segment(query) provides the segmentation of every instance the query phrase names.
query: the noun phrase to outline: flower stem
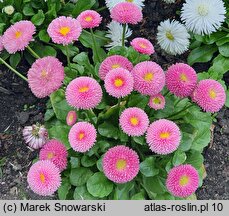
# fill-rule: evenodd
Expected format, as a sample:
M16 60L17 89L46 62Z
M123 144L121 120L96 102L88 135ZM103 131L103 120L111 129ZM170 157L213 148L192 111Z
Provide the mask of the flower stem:
M28 79L16 70L6 62L0 57L0 61L2 61L2 63L6 66L12 71L19 76L19 77L28 82Z
M29 46L27 46L27 48L32 55L36 58L39 59L41 57Z
M93 42L94 48L95 53L99 62L101 62L100 57L98 53L98 52L95 39L94 34L92 28L90 28L90 30Z
M98 35L94 34L94 38L95 37L102 40L109 41L110 39L109 38ZM91 33L83 29L83 32L87 34L91 34Z
M99 8L95 11L99 12L104 10L108 8L105 6Z
M126 24L124 24L123 27L122 42L122 47L126 46L125 45L125 40L126 28Z
M174 105L175 108L182 100L186 99L185 96L184 98L178 99L178 100Z

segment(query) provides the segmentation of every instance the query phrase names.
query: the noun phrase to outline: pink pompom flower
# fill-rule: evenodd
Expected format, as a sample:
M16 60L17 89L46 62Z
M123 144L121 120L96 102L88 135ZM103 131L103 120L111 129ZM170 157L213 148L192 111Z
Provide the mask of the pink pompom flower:
M142 21L143 17L142 10L136 5L130 2L122 2L118 4L111 10L111 17L113 20L123 24L136 24Z
M60 172L67 168L67 155L68 155L66 147L60 141L53 139L51 140L49 140L42 148L39 155L39 159L42 160L50 160L60 171Z
M77 18L77 19L81 25L82 28L91 28L98 27L100 24L102 20L102 18L99 13L93 10L87 10L80 13L80 14Z
M3 38L4 37L0 36L0 52L4 50L4 47L2 42Z
M108 72L111 70L119 68L123 68L129 71L131 71L133 68L133 66L131 62L125 57L118 55L114 55L106 58L101 64L99 70L99 75L100 79L105 80L105 78Z
M134 78L134 89L144 95L155 95L159 93L163 88L165 84L165 75L162 68L156 63L154 62L149 61L145 61L138 64L134 67L132 71Z
M214 112L218 112L224 105L226 100L226 94L224 89L222 85L217 81L211 79L207 79L205 80L201 80L194 91L192 97L193 101L197 103L204 111L214 113Z
M149 120L147 115L144 110L141 109L136 107L132 107L124 110L121 115L119 121L122 131L130 136L139 136L143 135L146 131L148 127L149 123Z
M188 65L183 63L178 63L169 67L166 73L166 84L169 91L176 95L178 97L187 97L191 95L195 88L197 84L197 75L194 69Z
M112 148L107 151L104 156L102 162L104 174L105 174L107 178L114 182L119 183L125 183L130 181L134 179L138 173L140 167L139 162L139 158L136 152L133 150L125 146L120 145Z
M59 169L50 161L46 160L44 161L39 161L32 165L29 170L27 177L27 180L31 190L38 194L42 196L49 196L53 194L59 187L61 184L61 178Z
M165 99L163 95L159 93L160 94L155 95L150 97L148 105L150 105L148 106L156 110L164 109L165 105Z
M133 48L140 53L144 54L149 55L153 54L155 51L152 43L148 40L144 38L136 38L132 40L131 43L130 43Z
M18 52L16 51L21 51L25 49L33 39L33 34L35 34L35 31L36 29L34 25L31 21L23 20L18 22L17 22L11 26L5 31L3 36L2 43L5 49L11 54Z
M168 191L174 196L183 198L191 195L197 190L199 183L199 176L197 170L192 166L188 164L184 165L180 165L175 167L170 170L167 177L166 184Z
M28 72L28 78L29 86L34 95L39 98L43 98L50 95L53 92L60 88L64 79L64 68L62 64L57 58L50 56L42 58L36 60L31 67Z
M118 69L114 69L108 72L105 79L105 88L109 95L118 98L124 97L130 94L133 90L133 88L134 82L132 74L127 70L122 68L116 68Z
M38 149L40 148L47 142L48 138L48 133L45 127L44 126L37 123L38 124L33 124L32 126L28 126L24 127L23 132L22 130L23 136L23 137L25 141L30 147L34 149Z
M66 118L66 122L68 126L71 126L75 124L77 119L77 115L75 111L69 111Z
M95 107L101 102L102 98L102 91L101 87L98 82L94 79L89 77L85 77L83 76L75 79L68 84L66 91L66 99L70 106L72 106L79 109L90 109Z
M78 122L70 129L69 136L69 141L71 146L75 151L80 152L85 152L87 151L95 144L96 140L97 133L95 127L91 124L87 122Z
M150 125L147 131L146 140L149 145L150 149L155 153L164 155L169 154L175 151L178 147L180 143L181 139L181 133L179 127L173 122L165 119L161 119L156 121L151 124Z
M75 19L71 17L68 17L62 16L53 20L49 25L47 31L53 42L59 44L67 45L75 41L77 41L82 31L82 28L79 22Z

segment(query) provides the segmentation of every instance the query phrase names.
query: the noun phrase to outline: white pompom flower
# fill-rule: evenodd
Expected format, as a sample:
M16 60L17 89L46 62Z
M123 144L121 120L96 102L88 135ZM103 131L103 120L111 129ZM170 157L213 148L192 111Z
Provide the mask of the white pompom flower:
M183 4L181 15L181 19L185 24L188 30L192 31L193 33L201 35L210 34L220 28L225 19L226 9L222 0L186 0L186 3Z
M175 3L177 1L175 0L162 0L168 4Z
M144 1L146 0L107 0L105 1L106 5L109 9L110 10L118 4L122 2L129 2L135 4L139 7L141 8L144 7Z
M184 25L175 20L169 21L171 20L167 20L162 22L159 24L158 29L157 37L158 43L161 47L164 50L168 53L174 55L181 54L188 50L188 49L190 42L189 40L190 36L186 29Z
M104 46L107 47L108 50L112 49L114 47L118 46L122 46L122 42L123 26L119 23L115 21L111 21L107 26L108 30L108 34L107 32L106 37L111 39L111 42L108 44ZM125 42L127 42L127 38L131 36L132 35L132 31L127 25L125 35Z

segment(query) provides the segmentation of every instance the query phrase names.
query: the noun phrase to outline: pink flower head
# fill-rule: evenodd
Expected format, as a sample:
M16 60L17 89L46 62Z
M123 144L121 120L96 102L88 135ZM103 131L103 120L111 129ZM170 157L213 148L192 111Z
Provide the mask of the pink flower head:
M39 98L43 98L50 95L50 94L58 89L62 84L63 79L64 81L64 68L62 64L57 58L50 56L42 58L36 60L31 67L28 72L28 78L29 86L34 95Z
M158 154L160 154L164 155L169 154L175 151L178 147L180 143L181 139L181 133L179 127L173 122L165 119L161 119L152 123L149 127L147 131L146 140L149 145L150 149Z
M154 62L149 61L145 61L140 63L136 65L132 71L134 78L134 88L139 92L144 95L155 95L159 93L163 88L165 84L165 75L162 68L157 64Z
M168 89L174 94L178 97L187 97L191 95L195 88L197 84L197 75L194 69L188 65L183 63L178 63L169 67L166 73L166 84Z
M76 123L77 117L77 115L75 111L69 111L66 118L67 125L72 126Z
M217 81L209 79L205 79L207 80L201 80L197 86L193 93L193 101L197 103L204 111L214 113L214 112L218 112L224 105L226 100L226 94L224 89L222 85Z
M151 42L148 40L144 38L136 38L132 40L131 43L130 43L133 48L140 53L150 55L154 53L155 51L153 46Z
M3 49L4 51L4 47L2 42L3 38L4 37L0 36L0 53Z
M35 125L29 126L24 127L23 132L23 137L25 141L30 147L34 149L38 149L42 147L46 142L48 139L48 133L46 129L43 125L37 124L33 124Z
M119 121L122 131L130 136L139 136L143 135L146 131L148 127L149 123L149 120L147 114L141 109L136 107L132 107L124 110L121 115Z
M102 162L104 174L105 174L107 178L114 182L119 183L125 183L130 181L133 180L138 173L139 171L139 158L136 152L133 150L125 146L121 145L112 148L107 151L104 156Z
M68 155L66 147L60 141L53 139L51 140L49 140L42 148L39 155L39 159L42 160L50 160L60 171L60 172L67 168L67 155Z
M155 95L150 97L148 105L150 105L148 106L156 110L164 109L165 105L165 99L163 95L159 93L160 94Z
M99 84L95 79L88 77L86 77L82 76L75 79L68 84L66 91L66 99L69 104L70 105L76 108L81 109L90 109L95 107L99 104L102 99L102 90Z
M3 36L2 43L5 49L11 54L18 52L16 51L21 51L25 49L29 44L29 42L33 40L33 34L34 34L36 29L34 25L31 21L23 20L18 22L17 22L11 26L5 31Z
M30 187L34 192L40 195L45 196L49 196L53 194L59 187L61 184L61 178L59 169L50 161L48 160L44 160L46 161L39 161L32 165L29 170L27 177L27 180Z
M133 66L131 62L125 57L118 55L114 55L106 58L101 64L99 70L99 75L100 79L105 80L105 78L107 74L110 70L119 68L123 68L129 71L131 71L133 68Z
M68 17L62 16L53 20L49 25L47 31L53 42L59 44L67 45L73 42L73 41L77 41L81 33L82 29L80 23L75 19L71 17Z
M87 151L95 144L96 140L97 133L95 127L91 124L87 122L78 122L72 127L69 133L69 141L71 146L75 151L80 152L85 152Z
M82 12L81 12L79 16L78 15L77 19L81 25L83 29L84 28L91 28L98 27L100 24L102 20L102 18L99 13L93 10L87 10Z
M173 168L169 171L167 178L166 185L169 192L173 195L177 197L183 197L181 198L187 197L194 193L197 189L199 184L199 176L197 170L192 166L187 164L185 165L180 165Z
M137 24L137 23L142 21L143 17L142 10L136 5L130 2L122 2L118 4L112 9L111 10L111 17L113 20L123 24Z
M132 74L127 70L122 68L118 68L116 69L110 70L106 76L105 81L105 88L109 95L110 95L117 98L124 97L130 94L133 90L134 81L133 78Z

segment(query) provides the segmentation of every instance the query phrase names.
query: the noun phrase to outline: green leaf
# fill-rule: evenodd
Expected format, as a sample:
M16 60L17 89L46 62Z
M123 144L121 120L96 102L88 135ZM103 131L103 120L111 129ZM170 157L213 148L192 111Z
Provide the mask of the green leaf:
M13 18L9 21L13 24L21 20L22 20L23 16L21 13L17 12L18 13L15 13L13 17Z
M88 168L82 167L77 168L71 169L70 177L70 181L72 185L76 186L80 186L84 185L87 181L93 174L93 172Z
M218 73L219 74L218 79L221 79L225 73L229 71L229 58L227 58L223 56L220 54L214 59L212 67L209 68L209 72L214 72L214 71Z
M145 136L140 136L138 137L133 137L134 142L138 144L143 145L146 143Z
M190 164L197 169L200 169L202 165L204 160L203 156L200 151L189 151L191 152L187 153L187 157L186 162L188 164Z
M227 95L226 100L225 106L229 108L229 90L226 91L226 97Z
M38 35L40 40L44 42L49 42L50 38L46 30L44 29L41 30L41 32L40 30Z
M103 198L107 196L112 192L113 188L113 183L107 179L103 173L102 172L98 172L96 173L88 179L87 184L87 188L90 194L94 196L94 197Z
M70 161L71 167L72 169L77 168L81 167L80 166L80 159L76 157L70 157Z
M107 122L105 122L102 124L98 126L98 130L99 134L105 137L117 139L116 140L119 138L119 129L110 123L106 121Z
M10 60L9 58L10 64L13 68L16 68L19 63L21 60L21 55L19 53L15 53L15 54L10 55Z
M128 107L140 107L138 108L144 109L148 103L148 99L147 97L140 94L135 94L137 95L131 94L129 98L128 105Z
M178 149L182 151L188 151L191 147L193 140L194 139L193 134L184 132L182 132L182 139Z
M84 155L81 160L81 164L85 167L90 167L96 164L97 158L94 156L90 157L86 155Z
M57 54L56 50L51 46L45 46L40 43L36 43L33 47L34 51L41 57L50 56L54 56L54 58Z
M210 45L205 45L200 47L193 49L195 50L192 50L188 57L188 63L189 65L193 65L194 63L201 62L207 62L211 60L213 56L214 53L218 50L217 46L213 45L209 46Z
M71 185L68 178L63 178L62 181L61 185L58 189L58 198L61 200L66 200L68 194L70 189L71 189Z
M186 159L187 158L185 153L183 151L177 150L174 155L172 161L173 165L176 166L180 165L184 163Z
M97 162L96 164L99 171L102 172L103 172L102 158L102 156Z
M26 16L33 16L35 14L33 9L30 4L26 4L23 9L23 14Z
M92 8L92 6L97 2L94 0L78 0L76 3L76 4L73 11L72 10L72 15L75 16L79 15L81 12Z
M38 13L34 15L31 19L31 21L32 21L34 25L39 26L44 22L45 18L45 16L42 10L38 10Z
M49 121L51 118L55 116L55 114L53 110L54 109L46 109L45 115L44 118L45 121Z
M77 187L76 188L74 192L74 200L92 200L99 199L94 197L88 192L88 191L85 185Z
M131 198L131 200L145 200L145 194L143 190L142 191L138 193L133 195Z
M226 43L221 46L219 46L219 51L221 55L225 57L229 57L229 43Z
M142 162L140 164L140 171L143 175L147 177L151 177L157 175L158 175L159 171L160 170L156 168L155 163L155 158L153 157L149 157L147 158Z
M130 192L134 187L134 182L132 181L130 182L128 182L124 184L118 184L115 189L114 194L114 198L112 199L117 200L130 200L129 194Z

